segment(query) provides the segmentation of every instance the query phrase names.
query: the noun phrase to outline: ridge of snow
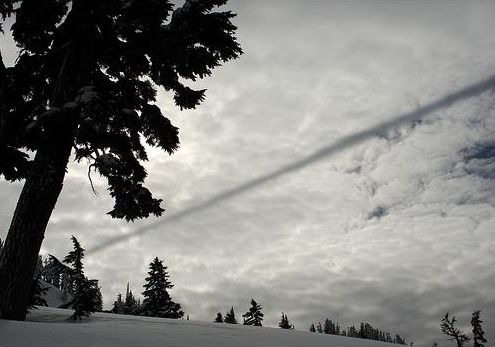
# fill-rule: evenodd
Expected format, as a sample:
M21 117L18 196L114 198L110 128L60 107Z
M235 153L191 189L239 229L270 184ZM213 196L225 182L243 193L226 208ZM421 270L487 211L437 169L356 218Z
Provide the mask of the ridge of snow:
M65 346L106 347L110 346L183 347L205 346L226 347L348 347L392 347L397 345L375 341L331 335L312 333L308 331L286 330L275 328L259 327L159 318L131 316L106 313L96 313L88 319L79 322L75 322L69 318L72 314L72 310L41 307L28 315L28 321L23 322L15 321L0 320L0 346L4 347L15 346L30 347L57 346Z

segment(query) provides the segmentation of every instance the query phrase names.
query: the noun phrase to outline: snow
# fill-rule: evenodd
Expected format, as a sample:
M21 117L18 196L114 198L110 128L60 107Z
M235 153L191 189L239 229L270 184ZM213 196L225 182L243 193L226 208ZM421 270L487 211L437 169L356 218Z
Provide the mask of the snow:
M43 288L44 287L48 287L48 289L46 293L43 297L47 303L48 307L59 307L69 302L71 298L71 295L66 292L63 291L49 283L45 282L46 281L41 280Z
M276 328L256 327L216 323L144 317L117 315L106 313L96 313L87 320L80 322L75 322L67 318L72 314L71 310L42 307L29 314L27 322L0 320L0 346L4 347L83 346L87 347L106 346L141 346L150 347L154 346L181 347L205 346L226 347L294 347L298 346L323 347L387 347L400 346L381 342L314 333L306 331L284 330Z

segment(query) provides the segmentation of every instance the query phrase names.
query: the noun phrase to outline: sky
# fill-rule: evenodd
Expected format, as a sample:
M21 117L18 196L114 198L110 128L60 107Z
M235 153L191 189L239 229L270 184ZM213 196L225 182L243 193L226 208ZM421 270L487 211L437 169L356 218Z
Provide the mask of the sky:
M483 88L474 95L440 105L416 118L393 124L397 117L426 108L436 101L495 75L495 2L477 1L349 1L231 0L224 8L236 12L237 37L245 53L241 58L216 69L211 77L192 85L207 88L206 101L195 110L179 111L167 93L160 91L157 104L180 130L181 147L171 156L150 148L147 185L155 195L164 199L165 216L127 224L105 215L113 206L104 181L93 175L97 196L91 190L85 164L70 163L63 190L49 223L41 251L63 257L71 248L70 235L76 236L88 251L115 237L124 240L86 255L86 275L100 280L106 308L110 308L118 293L125 293L127 281L134 292L141 293L149 262L157 255L168 267L174 285L171 294L193 320L214 320L217 311L226 313L232 305L238 315L247 311L251 297L263 306L266 326L276 326L283 311L298 329L307 330L311 324L329 318L345 326L367 320L377 328L400 334L417 346L430 346L435 339L441 346L452 345L440 334L439 323L446 311L455 314L467 333L472 311L480 309L491 345L495 339L495 241L493 227L495 218L495 97L493 88ZM0 189L0 238L4 239L23 183L11 184L1 180ZM366 135L314 160L304 161L311 155L353 135ZM5 64L12 64L15 54L8 34L0 39ZM293 165L296 169L237 192L236 188ZM217 202L216 196L234 190L233 194ZM152 225L137 237L124 237Z

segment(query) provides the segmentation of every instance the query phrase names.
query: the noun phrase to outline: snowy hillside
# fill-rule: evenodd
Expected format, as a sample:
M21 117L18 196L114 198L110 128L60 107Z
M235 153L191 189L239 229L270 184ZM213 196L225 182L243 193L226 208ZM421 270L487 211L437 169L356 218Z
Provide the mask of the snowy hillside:
M42 286L48 288L47 292L43 296L47 304L47 306L56 308L61 306L69 302L71 298L71 295L66 292L63 291L49 283L45 282L46 281L41 280L42 284Z
M297 331L270 328L191 321L117 315L102 313L98 313L93 316L89 320L77 323L67 319L73 311L60 309L43 307L29 315L27 322L9 321L0 320L0 346L7 347L82 346L86 347L105 346L147 346L187 347L200 346L231 347L294 347L298 346L311 347L358 347L362 346L371 347L390 347L398 345L359 339Z

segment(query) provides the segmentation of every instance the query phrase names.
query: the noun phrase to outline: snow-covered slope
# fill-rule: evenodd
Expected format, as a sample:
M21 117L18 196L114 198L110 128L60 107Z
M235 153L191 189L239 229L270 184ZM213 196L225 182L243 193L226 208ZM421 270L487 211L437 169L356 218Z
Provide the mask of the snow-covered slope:
M136 347L140 346L147 347L155 346L180 347L208 346L221 347L303 347L387 347L398 346L380 342L300 331L294 331L271 328L166 319L117 315L102 313L97 313L88 320L77 323L67 319L73 311L60 309L43 307L29 315L27 322L10 321L0 320L0 347L35 347L78 346L91 347L100 346L110 347L115 346Z
M71 298L71 295L48 283L42 280L42 286L47 287L48 289L46 293L43 297L46 301L48 306L51 307L59 307L69 302Z

